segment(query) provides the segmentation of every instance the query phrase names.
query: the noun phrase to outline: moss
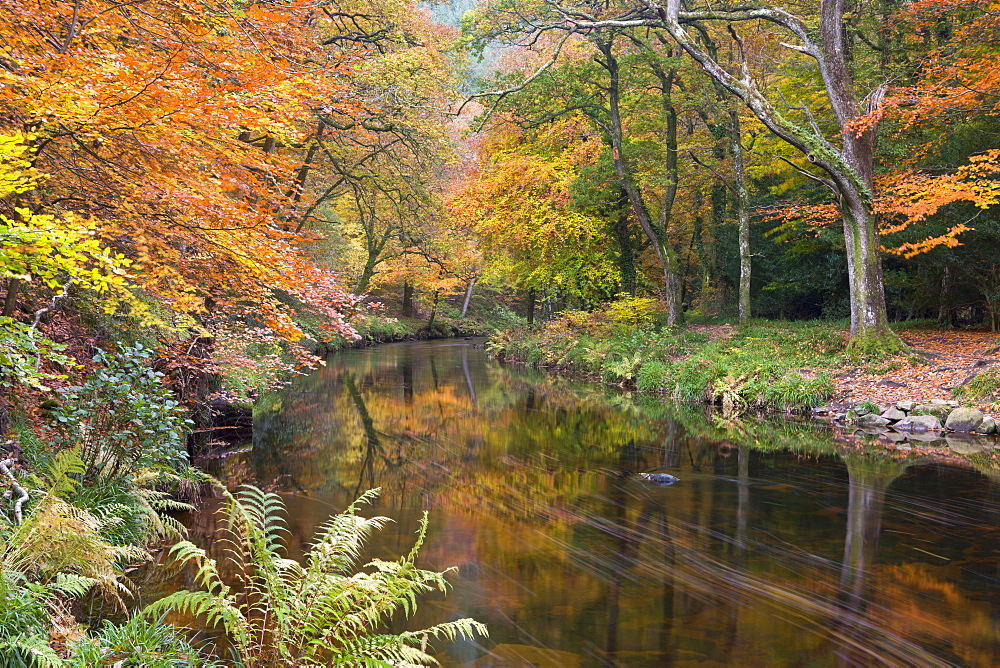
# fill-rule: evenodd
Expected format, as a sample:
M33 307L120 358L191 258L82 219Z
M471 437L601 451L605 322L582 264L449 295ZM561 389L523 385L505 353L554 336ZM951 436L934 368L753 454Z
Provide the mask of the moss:
M853 363L869 362L869 363L882 361L899 354L908 352L908 348L904 342L890 330L886 328L884 332L879 332L860 333L852 336L845 351Z
M967 383L954 389L951 394L957 399L972 399L981 401L995 399L1000 397L1000 369L990 368L979 373Z

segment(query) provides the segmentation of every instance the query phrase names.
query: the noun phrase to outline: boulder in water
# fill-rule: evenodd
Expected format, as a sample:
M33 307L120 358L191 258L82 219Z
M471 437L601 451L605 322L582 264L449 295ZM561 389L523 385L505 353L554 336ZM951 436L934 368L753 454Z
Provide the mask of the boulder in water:
M680 479L667 473L640 473L640 478L658 485L664 486L673 484Z

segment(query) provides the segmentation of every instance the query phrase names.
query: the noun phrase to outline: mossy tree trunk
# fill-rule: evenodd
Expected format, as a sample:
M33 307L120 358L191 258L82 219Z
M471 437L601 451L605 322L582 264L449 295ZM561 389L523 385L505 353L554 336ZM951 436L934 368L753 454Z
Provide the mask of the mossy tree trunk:
M748 210L749 200L740 120L737 109L730 109L730 142L734 168L734 202L738 225L738 242L740 271L738 293L738 314L740 322L746 322L751 317L750 294L750 284L752 269L750 247L750 226Z
M849 124L866 111L856 96L845 47L845 28L842 19L847 9L845 0L822 0L820 10L819 44L814 41L812 32L802 20L777 7L731 10L681 11L681 0L668 0L658 13L659 21L684 50L695 59L712 78L741 100L770 131L803 153L809 161L824 172L824 177L802 169L804 175L824 185L835 193L842 213L849 274L851 306L851 347L860 352L887 352L905 347L888 327L875 217L872 208L872 180L875 132L873 127L859 133L848 129ZM723 68L681 25L716 20L735 22L761 20L777 25L791 32L802 44L784 45L817 60L831 109L838 124L840 147L825 139L808 108L800 107L811 127L805 128L797 125L777 111L760 91L742 52L742 44L731 22L730 27L740 58L738 76ZM868 104L878 104L878 94Z

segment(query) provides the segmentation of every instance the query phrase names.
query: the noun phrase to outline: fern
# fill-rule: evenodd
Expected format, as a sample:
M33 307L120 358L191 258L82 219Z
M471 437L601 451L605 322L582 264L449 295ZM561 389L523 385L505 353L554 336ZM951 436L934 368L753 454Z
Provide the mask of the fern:
M244 666L317 664L321 665L380 666L428 665L436 662L427 650L431 641L486 635L486 626L468 619L445 623L420 631L395 634L377 633L398 610L412 616L420 596L432 591L447 591L446 573L418 569L414 563L428 531L427 513L421 520L414 547L398 561L372 560L358 571L358 564L369 536L391 520L385 517L363 518L356 514L361 504L371 504L379 490L368 491L343 512L330 518L320 529L308 553L305 566L282 556L286 546L285 507L279 496L253 487L243 487L234 495L212 481L227 503L223 511L234 539L223 541L224 557L235 562L242 581L230 588L222 579L215 563L204 550L185 540L177 544L170 552L180 563L196 565L196 580L202 590L176 592L144 608L142 615L148 618L174 610L203 618L209 626L223 629L240 661Z
M56 668L62 667L62 660L54 650L49 646L47 634L36 634L30 635L24 634L0 641L0 655L4 660L4 666L8 668Z

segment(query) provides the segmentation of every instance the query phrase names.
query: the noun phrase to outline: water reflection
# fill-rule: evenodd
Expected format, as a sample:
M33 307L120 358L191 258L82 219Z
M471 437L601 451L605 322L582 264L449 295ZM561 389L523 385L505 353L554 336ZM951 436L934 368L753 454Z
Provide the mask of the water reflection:
M314 527L365 489L382 486L384 496L375 511L398 519L373 548L382 557L408 550L421 509L431 509L432 528L423 554L431 568L459 567L450 596L423 604L413 625L470 615L490 625L488 645L458 644L440 656L445 666L704 665L991 665L997 662L998 572L996 560L998 467L990 449L963 459L940 449L877 450L822 425L753 421L721 422L700 410L673 409L657 399L639 399L527 370L487 363L481 350L458 342L392 345L340 354L324 368L264 401L257 414L253 452L225 461L223 475L305 492L289 497L294 552L302 552ZM682 479L668 488L645 483L636 474L661 469Z

